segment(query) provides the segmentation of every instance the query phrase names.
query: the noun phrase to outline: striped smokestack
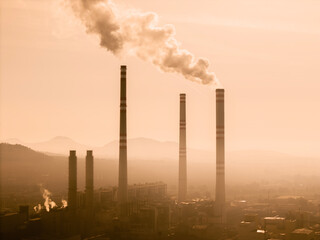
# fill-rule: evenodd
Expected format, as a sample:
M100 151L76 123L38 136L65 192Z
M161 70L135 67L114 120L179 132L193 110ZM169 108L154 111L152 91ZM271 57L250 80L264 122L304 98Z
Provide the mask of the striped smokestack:
M93 174L94 176L93 157L92 150L88 150L87 152L86 159L86 177L85 196L86 209L91 210L93 209L93 203L94 185L94 179Z
M77 162L76 151L74 150L70 150L69 161L69 180L68 199L68 208L73 209L73 210L77 208Z
M123 203L127 202L127 137L126 110L126 66L122 64L121 69L121 76L120 80L121 82L120 89L121 87L120 94L120 129L119 150L119 171L118 194L118 202Z
M225 149L224 126L224 89L216 89L216 181L215 204L215 215L221 223L225 223L226 219L225 208Z
M179 183L178 196L178 200L179 202L184 201L186 200L187 192L187 178L186 147L186 94L180 94L180 122L179 143Z

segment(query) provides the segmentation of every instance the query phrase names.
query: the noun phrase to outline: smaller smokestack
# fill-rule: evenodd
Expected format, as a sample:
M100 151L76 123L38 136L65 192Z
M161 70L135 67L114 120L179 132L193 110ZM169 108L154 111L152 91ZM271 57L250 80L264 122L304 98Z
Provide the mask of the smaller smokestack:
M76 151L74 150L70 150L69 161L69 180L68 199L68 208L73 210L77 208L77 162Z
M86 200L86 207L87 209L92 210L93 206L93 199L94 189L94 185L93 181L94 181L93 175L94 175L93 157L92 150L88 150L87 152L86 159L86 188L85 192Z
M179 182L178 197L178 201L181 202L186 200L187 194L187 163L186 142L186 94L180 94L180 122L179 143Z

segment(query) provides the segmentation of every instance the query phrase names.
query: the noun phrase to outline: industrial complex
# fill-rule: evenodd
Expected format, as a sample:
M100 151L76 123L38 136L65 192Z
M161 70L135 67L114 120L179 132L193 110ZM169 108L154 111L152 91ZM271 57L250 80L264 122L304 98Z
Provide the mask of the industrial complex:
M226 200L225 165L225 90L221 88L215 89L216 107L216 170L212 169L212 173L216 173L215 192L215 199L193 198L188 197L188 181L187 123L186 115L187 107L186 94L180 93L180 100L179 137L179 149L177 149L177 163L180 167L176 177L178 188L175 197L169 197L167 193L167 186L166 181L128 185L128 162L130 158L127 153L127 66L122 65L120 69L120 121L119 144L118 186L108 189L96 189L94 183L95 173L94 153L91 149L87 151L85 159L85 191L78 191L77 170L78 165L77 156L77 149L70 149L68 163L68 195L67 203L60 207L53 204L48 200L48 208L22 205L16 213L1 213L0 238L5 239L111 239L175 239L186 240L190 239L233 240L320 240L320 204L306 201L302 198L289 197L285 198L271 199L267 202L255 202L247 200L237 201Z

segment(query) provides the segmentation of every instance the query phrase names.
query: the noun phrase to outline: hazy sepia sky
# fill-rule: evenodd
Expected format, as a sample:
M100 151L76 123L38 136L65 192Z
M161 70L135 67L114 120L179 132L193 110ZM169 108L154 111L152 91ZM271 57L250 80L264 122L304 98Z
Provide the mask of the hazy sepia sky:
M67 136L79 142L92 145L101 145L118 138L119 126L119 74L120 64L128 64L128 138L145 137L166 141L178 141L179 92L187 93L187 144L191 147L208 149L213 148L215 139L214 114L215 109L213 92L209 87L190 82L175 74L162 73L157 68L134 57L118 59L101 47L96 36L86 34L82 24L61 6L62 1L46 0L1 0L0 64L1 78L1 139L18 138L27 142L44 141L58 135ZM161 24L171 23L175 25L178 39L183 47L200 57L209 58L211 67L226 88L226 150L243 149L257 149L274 150L303 155L320 156L320 17L320 0L202 0L194 1L178 0L174 1L120 0L115 2L120 5L159 13Z

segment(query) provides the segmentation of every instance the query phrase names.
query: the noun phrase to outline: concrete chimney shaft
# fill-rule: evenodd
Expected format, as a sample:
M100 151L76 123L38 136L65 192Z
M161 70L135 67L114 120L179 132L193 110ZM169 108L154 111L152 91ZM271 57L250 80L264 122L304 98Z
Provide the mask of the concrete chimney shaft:
M179 169L178 200L180 202L185 201L187 196L187 163L186 142L186 94L180 94L180 118L179 145Z
M119 151L119 170L118 193L118 202L123 203L127 202L127 186L128 182L127 177L127 138L126 107L127 109L126 100L126 66L122 65L121 68L121 75L120 79L121 83L120 88L120 128Z
M91 210L93 208L93 204L94 186L94 172L93 155L91 150L89 150L87 151L86 160L86 179L85 194L85 198L86 208Z
M69 180L68 199L68 208L72 209L76 209L77 207L77 162L76 151L72 150L70 150L69 161Z
M216 181L215 204L215 216L221 218L221 223L225 223L226 219L225 206L225 143L224 108L224 89L216 89Z

